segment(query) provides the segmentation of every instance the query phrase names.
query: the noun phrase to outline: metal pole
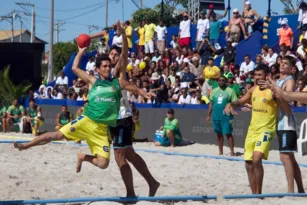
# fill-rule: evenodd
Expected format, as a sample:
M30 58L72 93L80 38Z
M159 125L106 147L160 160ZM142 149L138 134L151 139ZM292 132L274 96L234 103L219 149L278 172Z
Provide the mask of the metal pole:
M268 0L268 14L267 12L269 19L271 16L271 0Z
M56 32L56 43L58 43L59 39L59 21L56 21L58 22L54 25L56 25L56 30L55 28Z
M14 14L15 10L13 10L11 16L11 31L12 35L11 38L11 42L14 42Z
M106 22L105 23L107 27L108 25L108 0L106 0Z
M35 7L33 3L32 8L32 21L31 36L31 43L34 43L35 41Z
M230 8L231 3L230 5L230 0L228 0L228 8L227 6L228 14L228 23L230 21L231 7Z
M48 68L48 76L47 80L49 84L53 79L53 33L54 15L54 0L50 0L50 34L49 51Z
M161 20L163 20L164 6L164 0L162 0L161 5Z
M142 10L143 6L143 2L144 1L140 0L140 7Z
M20 40L19 38L21 44L22 40L22 21L20 19Z
M122 19L123 23L125 19L124 16L124 0L122 0Z

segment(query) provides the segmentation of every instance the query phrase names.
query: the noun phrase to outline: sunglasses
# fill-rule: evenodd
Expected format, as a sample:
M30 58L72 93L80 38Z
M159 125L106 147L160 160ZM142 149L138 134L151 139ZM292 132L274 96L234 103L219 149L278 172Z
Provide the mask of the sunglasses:
M239 12L233 12L233 14L239 14Z

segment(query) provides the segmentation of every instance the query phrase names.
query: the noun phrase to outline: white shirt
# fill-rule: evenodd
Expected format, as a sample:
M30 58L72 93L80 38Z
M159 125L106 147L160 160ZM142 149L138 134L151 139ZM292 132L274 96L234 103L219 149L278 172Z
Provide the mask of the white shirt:
M151 61L152 62L158 62L161 58L161 56L158 57L154 56Z
M301 8L299 11L299 14L298 21L303 23L302 24L302 25L307 24L307 11L303 12Z
M122 96L120 100L120 109L118 117L118 119L122 119L127 118L132 116L132 110L129 103L128 98L127 91L125 90L121 90L121 94Z
M255 65L253 61L250 61L250 62L247 66L246 62L243 62L240 67L240 71L244 73L247 73L254 70Z
M174 50L176 48L178 44L172 40L170 43L170 45Z
M275 52L271 57L268 53L267 56L265 58L266 63L270 66L269 67L276 63L276 60L278 56Z
M198 32L197 41L203 41L203 37L202 37L205 32L206 35L210 27L210 23L208 19L199 19L197 24L197 28Z
M306 55L304 49L302 45L300 46L299 46L296 52L304 58L305 58Z
M95 62L94 61L92 62L88 62L86 66L86 71L90 72L88 71L92 70L94 71Z
M191 21L189 20L185 21L182 21L181 20L179 29L180 31L180 38L186 38L191 36L190 31L190 29Z
M68 85L68 77L66 76L65 75L64 79L60 76L59 76L56 81L56 84L63 85Z
M191 104L191 96L189 95L187 95L185 99L182 94L179 98L178 104Z
M63 99L63 96L60 92L56 95L58 96L53 96L53 99Z
M191 100L191 104L200 104L197 99L197 96L193 97Z
M116 45L118 47L122 47L122 35L120 36L115 35L113 38L112 45Z
M156 26L157 40L161 41L159 40L165 40L165 39L167 32L167 28L165 26L161 27L162 26Z

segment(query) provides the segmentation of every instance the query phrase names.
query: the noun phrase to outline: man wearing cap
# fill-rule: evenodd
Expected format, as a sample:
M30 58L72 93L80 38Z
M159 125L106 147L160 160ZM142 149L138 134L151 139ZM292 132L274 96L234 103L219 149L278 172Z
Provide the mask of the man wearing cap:
M242 18L240 16L239 11L238 9L234 9L233 12L233 16L230 20L229 22L228 31L226 35L226 39L228 39L230 36L232 40L232 42L237 43L240 41L241 30L243 32L245 40L248 37L246 31L245 32L244 22Z
M281 22L281 27L282 28L278 29L279 41L279 46L280 46L284 43L287 49L292 49L293 45L293 40L294 40L293 36L293 32L291 28L288 25L287 20L283 19Z
M260 18L260 16L256 11L251 8L251 3L250 1L246 1L245 4L245 9L242 14L242 18L244 19L245 24L245 28L249 36L250 36L253 31L254 31L254 27L253 27L257 22ZM256 15L256 20L255 18Z
M151 85L151 89L150 91L156 94L155 103L166 103L168 99L168 94L163 77L156 72L155 71L152 75L151 79L152 81Z
M175 114L173 109L168 109L167 113L167 117L165 118L164 125L159 129L160 131L163 130L163 137L161 141L160 142L156 142L155 145L160 146L170 146L175 147L176 145L180 145L180 144L182 140L182 136L179 127L179 121L175 118Z
M201 17L198 21L197 26L196 42L196 49L199 49L200 46L205 37L207 37L209 34L210 23L208 19L206 19L205 11L201 12Z
M236 48L232 46L232 39L230 38L227 39L227 44L225 48L224 49L224 64L234 63L235 62L236 54Z
M191 24L191 20L189 19L189 15L185 12L183 15L183 21L180 22L178 37L179 35L179 43L180 47L185 47L190 46L191 38L190 39L191 35L190 28Z

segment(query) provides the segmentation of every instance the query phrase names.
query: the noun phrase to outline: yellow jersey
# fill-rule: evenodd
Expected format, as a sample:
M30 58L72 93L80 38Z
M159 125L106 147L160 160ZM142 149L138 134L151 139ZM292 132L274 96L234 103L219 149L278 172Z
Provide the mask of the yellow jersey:
M267 89L263 90L259 90L261 89L257 85L252 94L252 116L249 128L249 132L251 131L256 133L263 132L275 132L277 127L277 123L278 105L277 101L274 98L271 90Z
M154 36L156 28L156 25L152 23L150 24L148 24L144 25L145 35L145 43L152 41L153 41Z
M125 29L125 32L127 36L131 36L129 37L127 37L128 47L128 48L132 48L132 38L133 30L131 26L127 26Z
M137 32L138 32L139 38L139 46L144 46L145 44L145 31L144 27L140 27Z

